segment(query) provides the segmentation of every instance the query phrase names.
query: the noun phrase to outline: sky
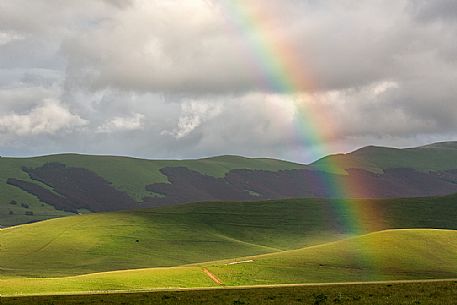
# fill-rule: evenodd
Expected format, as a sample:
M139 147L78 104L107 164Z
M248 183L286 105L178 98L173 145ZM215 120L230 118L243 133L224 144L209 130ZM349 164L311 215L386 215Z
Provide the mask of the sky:
M70 1L48 0L0 0L0 156L30 156L66 152L135 156L147 158L194 158L227 154L235 154L253 157L272 157L301 162L311 162L326 153L345 152L367 145L406 147L457 139L457 0L369 0L264 0L260 1L222 0L88 0ZM274 85L282 79L305 84L286 89Z

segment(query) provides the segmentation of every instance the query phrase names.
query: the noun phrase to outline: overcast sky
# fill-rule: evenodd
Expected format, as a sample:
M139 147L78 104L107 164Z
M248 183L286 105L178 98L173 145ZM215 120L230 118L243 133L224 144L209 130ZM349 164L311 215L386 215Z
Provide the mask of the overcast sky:
M303 162L311 161L320 156L312 152L316 137L327 152L348 151L364 145L414 146L436 141L457 140L457 1L453 0L334 0L221 1L125 0L0 0L0 156L22 156L66 152L124 155L152 158L190 158L226 154L280 158ZM268 68L269 58L274 58L286 76L289 69L280 65L292 61L296 72L292 79L305 78L310 87L295 88L297 92L285 91L272 85L277 75ZM297 110L296 101L304 101L309 112L304 115ZM316 131L299 130L305 119Z

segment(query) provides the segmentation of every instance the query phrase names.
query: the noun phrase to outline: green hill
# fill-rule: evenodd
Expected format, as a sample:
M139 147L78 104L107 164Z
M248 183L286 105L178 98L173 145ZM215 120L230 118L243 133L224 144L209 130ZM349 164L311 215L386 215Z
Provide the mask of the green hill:
M423 171L440 170L457 169L457 142L442 142L414 148L406 148L402 149L385 147L372 146L368 146L346 154L338 154L327 156L311 164L313 166L317 168L326 170L339 168L338 172L342 172L346 169L354 168L363 169L379 173L386 169L399 168L408 168Z
M36 180L32 180L22 168L37 168L49 163L59 163L71 167L87 169L108 181L117 189L125 192L136 201L140 201L146 196L158 196L146 190L145 186L152 183L168 182L167 177L159 171L165 167L185 167L203 174L215 177L221 177L231 169L255 169L273 171L304 168L306 166L281 160L262 158L247 158L236 156L224 156L193 160L149 160L125 157L70 154L62 154L30 158L0 158L0 227L63 216L73 214L56 209L51 205L40 201L34 196L16 187L6 183L9 178L13 178L31 182L52 191L52 188ZM17 204L10 204L13 200Z
M457 191L457 142L445 142L416 148L400 149L369 146L348 154L332 155L317 161L310 166L280 160L261 158L247 158L236 156L223 156L192 160L148 160L125 157L66 154L27 158L0 158L0 228L13 225L80 213L121 210L200 201L241 201L286 198L326 197L335 196L323 184L323 174L313 169L343 173L345 169L356 168L370 171L358 172L353 175L333 175L330 180L340 181L341 185L354 185L365 180L367 188L363 184L353 196L359 198L413 197L450 194ZM383 170L407 167L406 171L396 171L383 175ZM371 172L380 173L375 176Z
M62 276L123 269L173 266L294 249L343 238L350 234L363 233L392 228L432 228L457 229L456 196L432 198L352 201L343 210L339 201L311 199L239 203L202 203L126 212L97 213L60 218L0 230L0 277L19 276ZM358 232L351 232L343 224L349 221L357 221L362 230ZM352 211L363 208L364 213L359 213L358 219L352 219Z
M448 230L423 230L395 230L383 231L349 239L301 249L251 257L187 266L168 268L156 268L98 273L72 277L39 279L23 278L0 279L0 294L6 295L40 293L38 294L108 290L141 290L158 288L209 287L218 286L205 273L203 268L207 268L227 286L246 285L327 282L440 278L452 278L457 276L457 232Z
M331 243L295 250L240 259L249 262L237 264L226 264L234 261L227 261L222 264L215 264L207 268L227 285L252 285L265 284L359 281L407 279L448 278L457 278L457 231L452 230L408 229L382 231Z
M166 266L175 266L184 264L298 248L302 246L336 238L337 230L324 222L328 207L315 201L292 201L287 202L191 204L187 205L128 212L97 213L59 218L37 223L0 230L0 275L57 276L123 269Z

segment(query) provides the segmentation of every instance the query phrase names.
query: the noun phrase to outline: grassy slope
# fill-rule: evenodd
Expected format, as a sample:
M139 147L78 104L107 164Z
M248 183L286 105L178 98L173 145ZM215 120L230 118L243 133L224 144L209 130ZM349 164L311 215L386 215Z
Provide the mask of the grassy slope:
M290 169L303 168L304 165L273 159L247 158L236 156L223 156L211 158L190 160L149 160L125 157L103 156L80 155L74 154L64 154L37 158L42 164L50 162L57 162L65 164L69 166L80 167L90 169L107 180L112 182L118 189L128 192L131 196L139 201L145 196L150 194L145 190L145 186L149 184L161 182L167 182L167 178L160 173L160 169L166 167L176 167L180 166L188 168L210 176L222 177L229 171L233 169L259 169L275 171L283 169Z
M422 171L436 170L457 169L457 142L447 142L443 143L437 143L421 147L401 149L393 148L370 146L359 149L351 153L345 154L338 154L325 157L312 164L314 166L325 170L334 169L338 172L342 172L342 169L355 168L359 168L369 170L375 172L382 172L383 169L398 168L410 168ZM339 171L335 166L339 166Z
M248 285L263 284L329 282L383 280L430 278L452 278L457 277L457 231L452 230L410 229L381 231L358 237L302 249L253 257L254 262L231 265L216 264L209 269L228 285Z
M30 180L27 174L21 170L21 166L39 166L40 163L34 162L34 159L24 159L0 158L0 225L10 225L20 223L26 223L33 220L39 220L62 216L71 214L61 211L55 210L53 206L40 202L37 198L23 191L16 187L6 184L7 178L16 178L29 181ZM28 204L29 208L20 207L22 202ZM12 200L16 200L18 204L14 205L8 204ZM33 212L34 215L25 215L26 212ZM10 211L14 213L10 216Z
M167 182L166 176L162 175L159 170L164 167L173 166L183 166L200 172L204 174L221 177L231 169L258 169L275 171L285 169L294 169L306 167L304 165L273 159L262 159L246 158L235 156L225 156L194 160L149 160L124 157L81 155L73 154L62 154L32 158L0 158L0 225L10 225L20 223L25 223L32 220L45 219L69 214L61 211L57 211L51 206L41 203L33 196L15 187L6 184L7 178L16 178L30 181L29 176L20 169L24 167L38 167L50 162L59 162L69 166L85 168L93 171L112 183L115 187L128 193L133 198L140 202L144 196L155 195L145 190L146 185L159 182ZM25 202L29 204L30 208L26 209L8 204L13 198L20 203ZM31 216L25 215L25 211L31 211L35 214ZM9 211L13 211L14 216L9 215Z
M216 285L208 280L202 271L202 267L206 266L227 285L245 285L348 281L413 279L457 277L457 232L448 230L424 230L394 230L384 231L336 242L290 251L251 257L254 262L231 265L225 265L233 260L208 263L192 266L121 271L62 278L35 279L27 278L14 278L0 280L0 293L9 295L14 294L46 293L87 291L151 289L169 287L210 287Z
M174 266L190 263L276 251L280 249L289 249L336 238L335 233L321 220L325 217L323 208L314 202L267 203L233 203L197 204L132 212L86 214L15 227L0 231L0 275L58 276L110 270L145 267Z
M334 213L339 210L337 204L331 201L305 199L251 203L213 203L193 204L141 211L91 214L62 218L0 230L0 276L62 276L121 269L172 266L293 249L342 238L338 222L345 212ZM369 231L391 228L440 228L457 229L457 212L455 208L456 196L433 198L353 202L354 206L362 206L367 213L360 214L359 223Z
M22 278L0 279L0 295L31 294L46 294L72 292L111 291L118 290L141 290L160 287L163 288L174 288L185 287L189 288L204 287L213 287L217 285L203 273L201 267L172 267L170 268L156 268L99 273L61 278Z

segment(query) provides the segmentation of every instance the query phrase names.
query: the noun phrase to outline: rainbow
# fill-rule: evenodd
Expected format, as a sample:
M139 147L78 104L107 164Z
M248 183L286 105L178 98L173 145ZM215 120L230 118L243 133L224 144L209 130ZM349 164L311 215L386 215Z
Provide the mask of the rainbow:
M275 92L290 96L294 102L296 131L303 144L311 148L311 158L316 159L330 154L329 139L336 138L336 132L332 128L332 120L319 102L311 99L316 98L312 93L316 87L316 83L307 70L303 69L304 65L296 50L286 38L281 36L276 30L284 25L272 23L274 19L263 6L250 6L249 1L237 0L222 0L214 3L233 27L245 38L246 49L263 81L263 85ZM363 181L342 182L349 179L339 179L328 173L339 173L344 172L343 164L327 159L319 173L320 181L328 192L328 196L333 199L329 201L332 207L333 218L341 224L341 233L351 235L357 235L369 232L382 225L368 225L369 221L362 221L365 219L376 220L378 216L372 205L367 205L361 200L354 200L354 191L363 187ZM374 270L378 267L368 253L370 249L360 250L355 259Z
M336 132L332 128L332 118L320 106L319 101L309 100L316 88L316 83L309 73L310 69L304 69L305 63L300 58L294 47L286 37L282 37L277 31L284 24L274 24L274 18L268 14L268 3L256 6L249 5L250 1L234 0L217 1L223 15L230 25L245 38L246 48L250 57L262 78L262 85L273 91L292 97L296 114L296 130L300 139L308 146L312 147L311 156L316 159L329 154L330 148L328 139L336 137ZM373 228L368 225L366 219L377 219L373 206L362 201L352 199L355 190L363 186L360 180L347 183L333 175L327 173L340 173L343 167L342 165L327 159L320 171L320 180L328 191L337 220L343 224L343 234L357 235L372 231ZM370 258L360 252L359 259L366 264L370 264Z

